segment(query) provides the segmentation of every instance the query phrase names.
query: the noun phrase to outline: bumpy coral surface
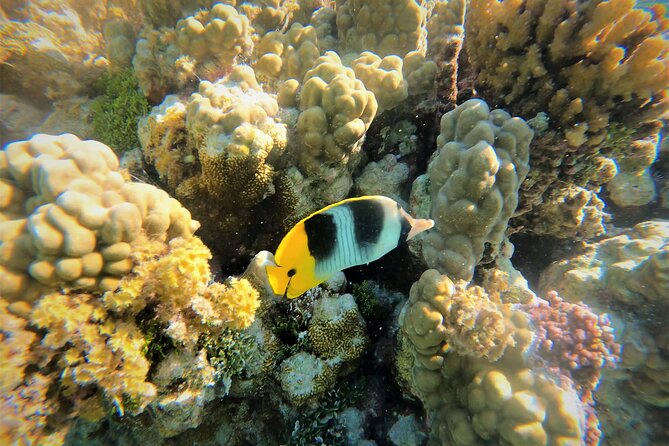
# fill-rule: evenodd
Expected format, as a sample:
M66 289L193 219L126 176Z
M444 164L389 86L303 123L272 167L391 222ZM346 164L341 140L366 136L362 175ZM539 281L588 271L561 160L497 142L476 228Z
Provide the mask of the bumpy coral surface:
M198 224L190 219L190 213L164 192L151 185L126 181L119 169L118 160L110 148L96 141L82 141L73 135L52 136L38 134L29 140L13 143L0 153L0 175L3 192L0 223L3 227L0 262L3 278L0 294L11 300L34 300L45 287L67 286L72 288L114 290L122 276L133 268L131 254L134 244L149 238L163 242L175 237L191 237Z
M410 51L425 48L425 37L423 28L426 18L426 11L420 7L418 3L412 0L394 0L388 1L374 0L365 2L358 0L336 0L337 24L340 43L344 52L350 52L373 51L382 57L393 54L402 57Z
M480 100L470 100L441 117L441 132L437 140L438 149L428 167L429 191L431 202L430 216L435 220L435 228L424 237L423 254L429 267L436 268L455 279L471 279L474 269L483 256L485 245L490 245L493 258L497 255L509 219L515 210L518 200L518 190L528 170L529 146L533 133L522 119L512 117L502 110L490 110L486 103Z
M320 54L319 45L316 29L312 26L304 26L295 22L287 32L273 31L264 35L255 49L258 57L254 64L254 68L259 77L269 79L295 79L301 82L307 70L311 68L313 64Z
M608 142L615 126L622 126L639 139L658 130L657 119L669 110L667 98L669 59L669 44L663 35L669 24L664 18L664 8L659 6L649 11L634 8L633 1L585 1L560 0L548 2L494 2L474 1L469 5L467 19L467 51L478 74L477 83L484 96L507 107L514 113L528 119L543 111L548 112L550 130L534 144L531 162L533 173L522 191L521 206L525 212L544 200L546 191L561 186L556 181L561 180L581 186L596 187L611 180L612 175L604 172L601 158L609 153Z
M201 10L194 15L178 21L176 25L176 43L181 50L200 64L211 62L230 66L236 57L252 49L252 42L250 37L249 20L247 16L239 13L233 6L222 3L217 3L208 10Z
M230 206L240 204L246 207L256 204L268 195L272 177L272 168L266 161L271 152L276 158L286 146L286 127L273 119L278 112L277 103L272 97L263 93L255 78L253 70L249 67L237 66L230 75L214 83L203 81L200 85L199 92L192 95L186 109L186 119L189 135L198 147L198 155L202 168L202 174L196 180L207 193Z
M300 352L290 357L282 362L280 372L280 381L281 387L289 399L293 404L300 405L307 403L310 400L314 400L323 395L334 383L339 365L336 361L321 359L311 354L304 352Z
M364 320L362 319L354 298L351 294L330 297L326 295L317 300L313 309L313 315L308 327L308 335L315 353L324 359L336 359L343 362L355 360L361 356L368 343Z
M661 309L666 305L666 298L669 294L669 248L667 244L669 237L669 223L665 221L650 221L637 224L629 233L605 239L600 242L588 244L584 253L576 257L558 262L550 266L542 276L541 289L556 289L561 296L571 301L577 301L588 295L603 302L613 302L639 310L649 304Z
M410 355L411 360L400 354L406 364L399 370L409 368L411 373L403 372L413 391L424 402L431 424L431 444L469 445L495 441L518 445L582 442L586 433L596 439L598 433L591 434L586 424L584 405L568 377L562 375L562 385L558 385L545 373L529 368L524 352L532 342L532 333L529 329L527 313L500 301L495 302L478 287L461 288L434 270L427 270L412 288L409 300L403 309L400 321L404 348Z

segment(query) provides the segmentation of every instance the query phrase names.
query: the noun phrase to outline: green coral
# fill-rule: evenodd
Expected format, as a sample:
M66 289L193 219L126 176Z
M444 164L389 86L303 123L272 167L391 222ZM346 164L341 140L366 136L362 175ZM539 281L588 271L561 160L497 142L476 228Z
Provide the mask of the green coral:
M159 320L155 314L155 308L147 307L136 316L136 324L144 336L145 345L142 351L143 354L153 367L159 362L167 356L170 352L176 348L176 344L172 338L165 334L164 330L167 328L167 324Z
M302 412L296 421L288 445L293 446L307 446L319 443L330 446L343 446L348 444L344 436L344 427L339 419L338 414L345 409L358 403L365 394L366 381L363 374L337 382L333 388L328 390L315 408Z
M202 335L200 341L201 346L206 349L208 361L215 370L216 382L222 382L228 391L231 378L234 376L241 375L244 371L255 342L255 338L244 331L234 330L226 328L222 333L214 335L213 333L208 332Z
M137 127L139 118L148 113L150 108L147 100L139 89L138 82L132 69L127 69L117 74L105 74L97 85L102 94L92 102L92 115L94 132L97 139L113 148L117 152L121 152L139 147L140 145L137 134Z

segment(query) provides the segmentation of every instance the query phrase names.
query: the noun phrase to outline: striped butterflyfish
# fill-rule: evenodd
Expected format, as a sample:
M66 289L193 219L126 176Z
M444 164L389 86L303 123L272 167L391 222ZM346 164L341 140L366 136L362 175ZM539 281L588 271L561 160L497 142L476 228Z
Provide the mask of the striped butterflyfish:
M353 266L367 264L383 256L401 243L434 226L434 221L429 219L413 219L396 201L384 196L365 196L343 200L328 206L299 221L286 235L278 246L275 256L275 265L266 266L266 270L270 285L274 293L292 299L298 297L308 290L327 280L340 271Z

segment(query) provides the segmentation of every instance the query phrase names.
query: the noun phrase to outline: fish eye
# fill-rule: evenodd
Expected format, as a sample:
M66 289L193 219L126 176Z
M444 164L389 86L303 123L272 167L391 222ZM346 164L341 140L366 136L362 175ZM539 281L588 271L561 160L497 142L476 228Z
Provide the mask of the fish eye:
M296 274L296 270L293 268L294 269L290 269L287 273L288 277L292 277Z

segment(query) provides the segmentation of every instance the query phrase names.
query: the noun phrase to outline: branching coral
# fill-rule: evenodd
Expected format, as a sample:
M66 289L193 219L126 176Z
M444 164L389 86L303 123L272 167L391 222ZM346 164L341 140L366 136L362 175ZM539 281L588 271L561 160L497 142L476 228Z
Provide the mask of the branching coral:
M493 259L498 253L508 222L518 203L518 190L528 170L529 146L533 133L523 120L512 117L502 110L490 110L485 102L478 100L470 100L444 115L441 120L441 133L437 140L438 149L428 167L429 189L431 204L430 216L435 220L435 228L423 238L423 255L428 265L450 275L454 279L471 279L477 264L483 257L485 246L489 246L490 255Z
M613 413L628 411L634 414L643 414L644 423L654 420L652 406L667 407L669 390L666 377L669 363L666 359L667 351L667 338L658 331L665 322L668 314L666 297L669 293L669 269L667 243L669 227L666 221L651 221L637 224L631 231L584 246L581 255L552 264L541 276L540 285L543 289L557 289L562 297L573 302L583 300L591 306L604 305L611 308L624 308L623 320L615 320L616 334L623 348L617 374L608 377L602 391L598 391L595 397L603 408ZM617 432L616 422L609 419L602 427L606 435ZM645 437L649 433L639 433Z
M138 248L133 256L136 265L132 273L122 279L117 290L113 292L107 292L104 297L105 305L115 312L131 311L137 313L148 304L156 306L157 317L167 325L166 334L179 343L191 348L195 346L203 333L221 332L224 328L241 329L249 327L254 322L255 312L259 305L258 293L247 280L231 278L227 284L217 283L210 284L211 274L208 263L211 253L198 238L184 239L180 238L171 240L168 246L161 244L146 244Z
M596 419L586 426L584 407L568 375L560 373L562 380L559 386L547 374L528 367L525 353L533 338L529 325L530 314L522 307L535 308L531 301L519 308L495 299L500 290L491 289L489 294L479 287L456 284L434 270L427 270L412 287L410 297L400 316L401 336L404 353L399 356L404 363L397 368L426 406L431 426L431 440L436 444L473 445L496 440L516 445L582 442L587 434L588 444L596 445Z
M153 108L150 113L140 119L138 125L138 134L145 160L155 168L160 178L172 188L176 188L183 180L195 174L196 162L195 149L189 142L185 123L186 106L176 95L168 95L161 104Z
M663 6L658 5L650 11L635 8L632 0L592 1L553 0L548 2L514 1L494 2L474 1L469 5L467 19L467 50L474 68L478 71L478 88L485 97L495 101L499 100L514 113L528 119L545 110L550 116L550 131L534 143L532 161L533 179L522 189L521 206L525 212L542 201L550 190L559 187L557 179L580 186L596 187L609 181L613 176L602 172L602 168L607 169L600 154L607 156L606 142L608 130L616 125L624 127L638 139L658 131L657 119L669 110L667 96L669 61L669 44L662 34L669 26ZM532 227L529 222L521 221L527 228Z
M155 396L156 390L153 385L145 381L150 365L141 353L144 347L144 337L134 324L114 321L107 313L99 300L88 294L65 294L55 293L44 296L40 299L30 317L32 324L48 332L40 344L50 352L49 356L58 355L63 368L59 383L73 393L77 387L83 388L88 385L95 385L103 392L106 398L114 404L121 415L130 408L132 412L141 412L144 408Z

